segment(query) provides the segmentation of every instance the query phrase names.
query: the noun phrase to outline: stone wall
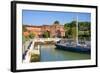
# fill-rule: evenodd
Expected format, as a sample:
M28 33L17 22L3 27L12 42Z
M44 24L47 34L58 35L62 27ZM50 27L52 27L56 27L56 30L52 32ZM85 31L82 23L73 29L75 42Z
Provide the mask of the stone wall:
M51 24L53 25L49 25L35 26L26 26L27 31L32 32L35 34L35 37L39 37L43 35L45 31L46 33L46 31L49 32L50 36L51 37L64 37L65 35L65 33L64 26L59 24ZM24 33L26 33L25 31Z

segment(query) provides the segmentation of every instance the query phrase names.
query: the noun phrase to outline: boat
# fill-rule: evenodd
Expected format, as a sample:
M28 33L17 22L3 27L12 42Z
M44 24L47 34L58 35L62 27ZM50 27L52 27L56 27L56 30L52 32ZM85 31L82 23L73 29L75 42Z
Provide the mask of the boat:
M85 45L86 46L81 45L77 45L67 44L56 43L56 45L55 43L56 49L64 50L71 51L75 52L86 53L90 54L91 50L90 47Z
M66 40L63 40L63 39L57 42L55 45L57 49L61 49L71 51L78 52L89 53L90 55L91 51L91 46L90 41L84 41L84 44L80 44L79 42L81 41L78 39L78 16L77 16L76 29L76 33L77 31L76 36L76 40L68 40L70 39ZM74 42L75 41L77 42ZM88 42L90 43L87 43Z

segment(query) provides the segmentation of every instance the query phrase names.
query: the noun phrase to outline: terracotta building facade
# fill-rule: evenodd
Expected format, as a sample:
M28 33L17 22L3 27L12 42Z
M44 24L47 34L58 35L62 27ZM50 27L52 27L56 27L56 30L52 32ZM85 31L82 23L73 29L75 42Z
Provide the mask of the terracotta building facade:
M26 27L25 28L27 29L27 31L22 33L25 33L23 34L27 36L29 33L27 32L31 32L35 34L35 37L39 37L43 38L44 33L47 32L48 33L50 38L58 37L61 38L59 37L64 37L65 35L65 33L64 26L60 24L54 24L50 25L45 25L39 26L35 26L31 25L33 26L27 25L22 25Z

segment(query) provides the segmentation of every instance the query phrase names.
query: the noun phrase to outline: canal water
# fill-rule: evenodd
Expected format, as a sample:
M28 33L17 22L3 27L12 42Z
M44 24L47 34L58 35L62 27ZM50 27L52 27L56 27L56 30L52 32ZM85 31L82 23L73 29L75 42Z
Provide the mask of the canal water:
M73 60L84 60L92 58L91 57L91 55L89 54L80 53L76 52L72 52L64 50L54 49L57 47L53 45L41 45L40 52L41 53L40 56L40 60L41 62L54 61L60 61Z

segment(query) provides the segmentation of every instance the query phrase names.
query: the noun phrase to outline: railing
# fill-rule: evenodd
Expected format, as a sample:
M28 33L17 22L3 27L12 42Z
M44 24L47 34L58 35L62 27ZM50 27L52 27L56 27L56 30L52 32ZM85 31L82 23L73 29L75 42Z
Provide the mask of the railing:
M30 59L31 53L34 47L34 42L32 41L33 42L29 44L25 57L24 61L25 63L29 63L30 61Z
M34 38L34 41L40 42L51 41L56 41L56 42L62 39L60 38Z
M30 47L29 45L25 56L24 62L27 63L29 63L31 59L31 55L34 54L40 55L40 46L39 45L36 47L34 47L34 45L36 41L36 39L34 39L30 45L29 43ZM36 48L37 48L37 49L36 50Z

